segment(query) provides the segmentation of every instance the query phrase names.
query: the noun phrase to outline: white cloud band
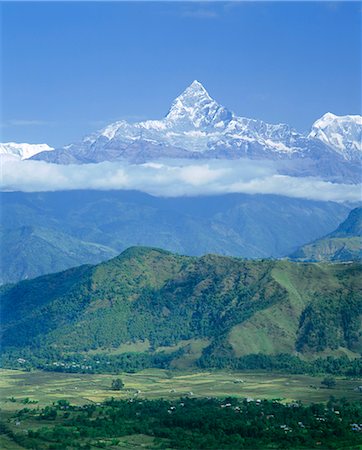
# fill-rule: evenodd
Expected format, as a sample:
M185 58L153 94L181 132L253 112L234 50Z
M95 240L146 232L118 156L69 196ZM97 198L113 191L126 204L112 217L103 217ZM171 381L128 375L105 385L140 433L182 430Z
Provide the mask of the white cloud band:
M166 197L189 196L234 193L263 194L274 194L325 201L361 201L361 187L357 185L331 183L310 177L293 177L278 174L270 162L244 160L234 161L219 160L197 161L164 161L141 164L116 163L106 162L95 164L73 165L59 165L38 161L27 160L23 161L3 159L2 163L1 190L31 192L82 189L111 190L122 189L142 191L153 195Z

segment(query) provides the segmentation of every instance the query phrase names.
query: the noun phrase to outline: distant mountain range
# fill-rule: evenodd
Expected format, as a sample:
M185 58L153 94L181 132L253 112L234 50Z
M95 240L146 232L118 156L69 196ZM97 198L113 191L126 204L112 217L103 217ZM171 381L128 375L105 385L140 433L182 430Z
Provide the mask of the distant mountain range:
M0 156L5 157L19 159L28 159L37 154L47 152L55 149L45 144L37 144L19 143L9 142L7 143L0 143Z
M303 261L362 261L362 208L360 207L352 210L345 221L339 225L337 229L331 233L313 242L303 246L291 255L291 259Z
M131 123L124 121L115 122L75 143L50 151L40 151L31 158L59 164L77 164L96 163L104 161L124 161L139 163L162 158L205 159L238 159L242 158L274 160L280 173L296 176L315 176L336 182L356 183L360 181L360 173L362 154L362 117L357 115L339 116L328 113L314 123L310 133L306 135L299 133L286 124L269 124L259 120L239 117L213 100L201 83L194 81L182 94L175 99L165 119ZM10 152L9 144L2 144L0 152Z
M285 257L301 246L333 231L347 217L351 207L346 204L299 199L273 195L232 194L216 196L161 198L134 191L93 191L89 190L39 193L0 193L2 209L1 231L2 251L0 255L1 283L15 282L21 279L30 278L85 263L95 263L109 258L134 245L155 246L182 254L199 256L208 253L213 253L251 258Z
M1 263L1 270L0 283L17 281L23 279L33 278L41 274L52 273L56 272L85 263L97 263L116 255L118 253L111 248L94 243L85 242L70 235L51 228L39 226L24 226L14 229L6 229L0 226L1 253L0 257Z
M159 355L164 352L171 354L171 366L190 366L202 357L204 367L229 361L247 354L298 354L308 357L335 355L359 356L362 350L361 307L361 264L307 264L284 261L247 261L236 258L208 255L200 258L175 255L158 249L138 247L129 249L116 258L96 266L85 266L0 288L2 298L1 315L2 351L42 358L44 363L60 365L63 360L84 362L89 357L110 361L112 354L133 353L139 358L141 353Z

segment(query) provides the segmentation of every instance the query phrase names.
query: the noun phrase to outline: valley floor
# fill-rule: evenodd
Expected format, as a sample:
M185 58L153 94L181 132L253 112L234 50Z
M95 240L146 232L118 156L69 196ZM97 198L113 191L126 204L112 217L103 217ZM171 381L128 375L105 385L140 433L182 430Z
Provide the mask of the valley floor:
M360 402L362 395L358 387L362 385L362 379L354 380L336 377L336 386L332 389L323 388L321 384L323 377L314 377L306 375L292 375L275 373L218 371L208 372L175 371L156 369L148 369L137 373L103 374L77 374L35 371L30 372L2 369L0 373L0 399L1 417L0 448L6 450L26 448L47 449L58 447L44 445L32 447L25 437L25 447L20 446L11 439L11 433L21 436L27 435L29 429L37 430L41 426L45 427L64 426L59 416L55 422L40 421L35 418L40 413L34 409L48 407L63 400L78 406L93 404L97 408L101 408L106 399L115 398L140 402L144 399L151 400L164 399L169 402L179 404L181 398L218 398L221 405L225 398L232 397L237 401L247 398L257 401L261 399L276 399L285 404L291 404L295 401L300 401L307 406L312 403L326 403L332 395L337 399L344 398L350 402ZM111 440L105 440L104 445L108 448L169 448L166 440L139 433L117 437L117 445L113 447ZM119 391L111 390L112 381L120 377L125 387ZM345 445L332 448L359 449L358 435L354 434L353 443L358 445L351 447ZM18 419L19 415L18 411L25 408L31 411ZM343 439L343 443L349 443L348 439ZM101 448L97 445L88 448ZM362 432L358 432L361 437L362 446ZM289 445L284 448L295 448ZM267 448L280 448L272 446Z
M332 394L336 398L345 398L349 401L355 401L362 400L362 395L358 390L358 386L362 385L362 379L354 379L336 378L336 386L332 389L326 389L321 384L323 377L256 372L235 372L225 371L203 372L174 371L158 369L149 369L134 373L122 373L118 375L106 374L75 374L37 371L29 372L2 369L0 373L0 397L2 410L16 410L22 407L26 398L38 402L27 406L45 406L61 399L65 399L76 405L82 405L88 402L100 402L107 398L114 397L125 399L130 398L136 395L140 398L155 399L159 398L172 399L184 396L199 397L213 397L224 398L230 396L238 398L270 399L279 399L284 402L300 401L304 403L321 402L326 402ZM112 391L111 386L112 380L120 377L124 383L124 389L118 392Z

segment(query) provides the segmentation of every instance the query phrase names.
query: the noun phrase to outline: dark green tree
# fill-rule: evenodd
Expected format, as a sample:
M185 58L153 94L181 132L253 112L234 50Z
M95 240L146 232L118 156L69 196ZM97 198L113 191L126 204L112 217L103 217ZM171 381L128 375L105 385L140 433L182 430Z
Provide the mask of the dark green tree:
M321 384L325 386L329 389L334 388L336 386L336 382L334 378L330 376L326 376L321 382Z
M123 381L121 379L117 378L112 381L111 389L117 391L123 389L124 385Z

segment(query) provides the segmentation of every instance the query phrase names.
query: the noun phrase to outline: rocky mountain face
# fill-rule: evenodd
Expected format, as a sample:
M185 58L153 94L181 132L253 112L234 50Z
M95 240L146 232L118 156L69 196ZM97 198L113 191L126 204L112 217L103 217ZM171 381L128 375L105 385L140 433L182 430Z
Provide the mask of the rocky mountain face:
M239 117L215 101L199 81L194 81L183 93L174 100L167 115L162 120L150 120L134 123L123 121L115 122L77 142L51 152L43 152L35 155L33 159L62 164L74 163L79 164L107 161L127 161L139 163L162 158L214 159L263 159L276 161L280 173L298 176L316 176L336 182L360 182L360 169L362 150L361 138L362 122L361 116L347 116L339 117L329 113L315 122L309 135L303 135L285 124L269 124L260 120Z

